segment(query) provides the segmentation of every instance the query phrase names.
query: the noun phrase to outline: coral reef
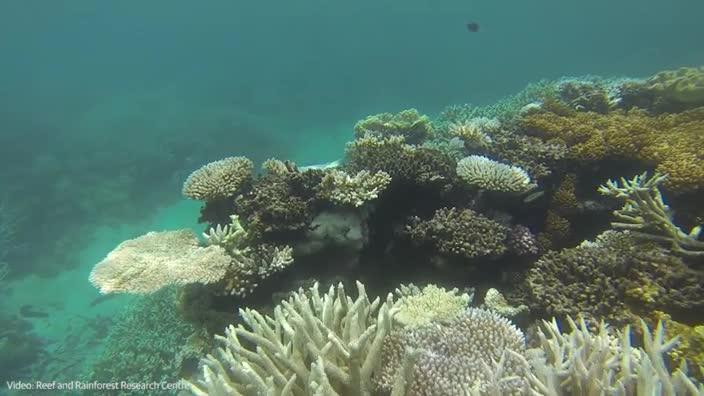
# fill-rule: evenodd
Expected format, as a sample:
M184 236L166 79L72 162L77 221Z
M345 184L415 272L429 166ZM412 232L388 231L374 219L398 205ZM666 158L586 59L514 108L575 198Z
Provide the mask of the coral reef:
M210 347L210 337L192 325L184 321L175 308L177 290L172 286L140 299L132 301L116 319L105 340L105 349L91 363L84 374L87 382L95 381L101 383L125 382L133 384L166 383L176 383L181 377L189 366L193 365ZM173 390L150 390L152 395L166 395L173 394ZM132 392L125 391L120 394L144 394L144 390L136 390Z
M408 143L413 144L419 144L433 135L433 127L428 116L422 115L415 109L408 109L395 114L389 113L383 113L369 116L355 125L354 129L356 137L359 138L371 133L382 137L395 136L403 136Z
M200 200L214 200L224 198L232 197L251 180L253 165L252 161L244 157L230 157L207 164L190 174L184 183L182 192L185 197Z
M684 67L674 70L668 70L659 72L645 81L645 88L652 94L658 97L660 101L673 102L677 104L681 104L699 106L704 105L704 66L699 67Z
M250 328L229 326L225 337L217 337L223 345L216 351L216 355L208 355L203 361L203 376L201 380L190 383L192 392L197 395L220 394L255 394L330 395L336 394L369 395L372 389L372 373L380 358L382 341L391 328L391 309L393 302L390 294L382 304L379 299L370 301L362 284L357 282L358 296L354 299L348 296L341 284L320 295L317 284L308 291L300 290L275 308L273 318L249 309L240 310L240 315ZM253 343L257 349L251 349L243 345L244 341Z
M568 145L570 158L580 161L591 162L613 159L631 160L640 162L645 166L654 166L657 172L668 175L665 186L675 192L687 192L697 190L704 187L704 118L704 107L675 114L650 115L644 110L615 111L605 114L572 111L562 114L547 110L531 113L521 118L520 126L527 133L536 135L550 142L557 142Z
M473 155L462 159L457 164L457 173L459 177L469 185L485 190L492 191L515 193L524 193L536 187L531 181L530 176L521 168L500 163L485 157Z
M318 187L319 194L322 198L333 202L340 205L346 205L356 207L360 207L366 202L376 199L379 193L385 189L391 181L391 178L387 172L379 171L373 174L368 171L363 170L352 176L341 170L334 169L326 172Z
M96 264L88 279L103 293L125 292L136 293L151 293L167 285L197 283L207 284L216 282L222 279L230 265L231 259L224 249L218 246L200 247L197 236L190 230L180 230L176 231L151 232L136 238L122 242L100 262Z
M533 303L548 315L559 317L580 315L588 320L606 319L613 324L638 324L637 314L647 316L656 310L673 310L684 316L694 315L704 307L704 287L700 284L704 279L704 274L691 269L680 260L656 245L640 243L627 232L607 231L596 238L594 242L585 241L578 247L545 253L528 273L527 281Z
M474 259L484 257L490 258L502 255L506 252L506 240L509 232L508 228L470 209L446 208L438 209L430 220L422 220L418 218L411 218L411 224L406 226L406 231L416 243L431 243L441 253L456 255L468 259Z

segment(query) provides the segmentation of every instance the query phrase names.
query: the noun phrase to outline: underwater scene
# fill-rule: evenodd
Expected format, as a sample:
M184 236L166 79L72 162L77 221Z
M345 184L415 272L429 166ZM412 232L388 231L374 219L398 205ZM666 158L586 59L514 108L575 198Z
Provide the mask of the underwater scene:
M704 395L704 6L701 0L568 2L553 0L522 2L391 0L269 2L156 0L152 1L4 0L0 8L0 395L494 396L507 395Z

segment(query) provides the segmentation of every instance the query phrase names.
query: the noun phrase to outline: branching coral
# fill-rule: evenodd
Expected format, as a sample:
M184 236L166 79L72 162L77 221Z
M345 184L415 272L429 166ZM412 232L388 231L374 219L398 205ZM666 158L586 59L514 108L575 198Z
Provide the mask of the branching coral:
M536 187L536 185L532 183L529 175L521 168L500 163L485 157L473 155L460 160L457 164L457 175L468 184L489 191L494 191L516 193L523 193Z
M359 121L354 128L356 137L359 138L371 133L386 137L395 135L402 136L411 144L419 144L429 137L433 135L433 128L429 118L425 115L421 115L416 109L407 109L396 114L388 113L383 113L369 116L363 120Z
M372 174L369 171L363 170L352 176L341 170L333 169L326 172L318 187L319 195L325 199L344 206L360 207L366 202L376 199L379 193L383 191L392 180L388 173L381 171Z
M675 347L669 351L669 355L673 361L677 362L686 360L690 366L695 370L694 375L700 379L704 377L704 324L690 326L673 320L668 314L659 311L655 313L655 319L663 323L668 337L673 338L677 337L679 341Z
M625 200L625 205L614 213L618 221L612 223L613 228L630 230L634 236L663 243L667 245L677 254L688 256L704 256L704 241L697 240L701 230L701 226L694 227L688 234L684 232L672 222L668 207L663 200L658 186L668 177L657 173L649 178L646 172L629 180L622 178L620 183L610 180L606 184L599 187L599 192L606 195Z
M484 117L478 117L462 122L454 123L450 123L448 127L450 135L458 137L464 141L466 147L470 148L485 148L492 143L491 133L499 129L501 125L499 121L495 119L491 119Z
M548 322L543 320L543 328L539 330L540 347L528 352L532 357L524 363L533 367L529 379L533 394L553 395L572 394L649 395L687 395L696 396L704 393L704 387L687 376L687 367L683 364L672 372L668 370L664 355L676 345L677 339L666 340L663 322L659 322L653 333L642 320L643 348L635 348L631 346L630 326L626 326L617 337L612 336L606 325L602 322L595 333L589 329L584 321L575 322L568 317L569 333L562 333L556 321ZM517 353L510 353L517 359L523 358Z
M251 161L244 157L230 157L207 164L190 174L184 183L182 192L185 197L200 200L212 200L230 197L234 196L246 183L250 181L252 174L253 165Z
M131 383L172 383L179 380L183 369L190 361L198 358L210 348L205 339L210 338L191 324L184 321L175 308L177 288L169 287L140 299L132 300L115 319L104 342L104 349L93 359L85 374L86 381L107 383L124 381ZM166 395L167 392L153 392L150 394ZM134 394L140 393L135 390Z
M704 106L680 113L652 116L642 110L633 109L626 112L616 111L605 114L600 114L589 112L569 112L565 115L549 111L542 111L529 114L520 120L521 127L525 132L535 134L549 141L557 141L567 145L572 158L582 161L598 161L606 159L619 159L640 161L647 165L654 165L657 171L668 175L665 186L677 192L693 191L704 187Z
M196 383L189 383L194 394L204 396L209 394L228 395L252 394L319 395L370 395L372 391L372 374L380 359L382 341L391 329L391 323L393 299L390 293L384 304L378 299L370 301L362 284L357 282L358 296L354 299L348 296L341 284L321 295L317 284L307 292L300 290L289 299L276 306L273 317L265 316L252 309L241 309L240 313L247 326L228 327L225 337L217 336L222 345L214 355L208 355L203 361L203 377ZM256 349L244 345L252 343Z
M435 212L433 218L423 221L417 218L412 219L412 223L405 228L413 240L419 243L430 242L442 253L458 255L468 259L473 259L483 257L495 257L504 254L506 250L506 238L510 229L469 209L441 208Z
M253 247L247 245L247 232L240 224L238 216L232 215L231 223L225 226L218 225L204 234L208 244L223 247L232 258L232 261L220 283L226 294L245 296L249 294L265 279L289 266L293 261L292 248L288 246L283 247L265 244L261 244Z
M89 279L103 293L123 292L136 293L151 293L167 285L197 283L207 284L216 282L222 279L230 265L231 258L223 248L217 246L199 247L198 239L192 231L183 229L177 231L151 232L136 238L122 242L92 269Z

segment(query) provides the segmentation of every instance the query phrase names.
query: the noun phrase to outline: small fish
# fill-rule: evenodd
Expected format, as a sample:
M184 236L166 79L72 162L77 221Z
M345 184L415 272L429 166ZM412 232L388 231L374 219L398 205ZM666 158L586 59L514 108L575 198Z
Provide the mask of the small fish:
M470 22L466 24L466 27L469 32L478 32L480 28L479 24L476 22Z
M29 305L23 305L20 309L19 313L22 317L27 318L45 318L49 316L48 313L39 310L35 310L33 306Z

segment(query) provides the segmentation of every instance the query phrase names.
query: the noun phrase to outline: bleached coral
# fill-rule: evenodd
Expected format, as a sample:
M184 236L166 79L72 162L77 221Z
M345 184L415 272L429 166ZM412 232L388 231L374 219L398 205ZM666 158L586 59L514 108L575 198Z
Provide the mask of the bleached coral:
M608 328L602 321L596 332L590 330L582 319L578 323L568 317L569 333L562 333L554 318L551 322L543 321L543 328L539 330L540 346L528 352L532 374L528 377L534 394L554 395L571 394L646 395L704 395L704 387L688 377L686 363L670 372L667 367L664 355L677 344L677 339L665 340L663 323L659 322L653 333L644 322L641 322L643 337L643 348L635 348L631 346L630 329L628 325L616 336L609 332ZM522 357L514 353L517 358Z
M214 227L209 228L208 231L203 233L203 235L208 245L215 245L223 247L229 252L243 246L244 241L247 237L247 231L241 226L238 215L230 215L231 223L224 226L219 224Z
M500 163L483 156L474 155L464 158L457 163L456 171L458 176L468 184L485 190L515 193L522 193L530 190L535 187L526 171L521 168Z
M195 234L188 229L173 231L153 232L122 242L92 269L89 279L92 284L99 289L101 293L125 292L132 293L152 293L167 285L197 283L207 284L216 282L223 278L230 264L231 258L223 248L217 246L201 247Z
M390 293L382 304L378 298L370 302L362 283L357 283L358 296L354 299L349 297L341 283L321 295L316 284L307 292L300 289L287 301L275 306L273 318L250 309L241 309L240 314L247 326L228 326L225 336L216 336L222 345L215 353L202 360L203 371L201 380L189 384L192 392L197 396L214 395L334 395L338 394L355 395L370 395L372 391L372 371L378 364L383 338L390 332L393 300Z
M432 284L430 284L421 289L411 283L410 285L402 285L396 290L399 300L395 303L395 307L398 311L393 320L405 327L419 327L436 321L445 322L454 318L463 312L474 296L466 293L459 294L458 288L447 290Z
M211 200L229 197L233 195L246 183L251 179L252 175L253 165L252 161L244 157L230 157L215 161L207 164L190 174L184 183L182 191L184 196L192 199L203 200Z
M352 176L343 171L335 169L331 169L326 173L318 187L321 197L341 205L350 205L356 207L362 206L366 202L377 198L379 193L385 189L391 181L390 175L383 171L379 171L372 173L366 170L361 170Z
M611 223L612 228L630 230L631 234L638 238L655 241L668 245L674 253L689 256L704 256L704 242L698 239L702 226L696 226L688 234L683 231L672 222L669 208L664 202L658 186L666 180L666 176L656 173L652 177L648 177L647 172L628 180L622 177L619 182L610 180L604 185L600 186L598 190L601 194L610 196L624 200L625 204L621 209L614 211L617 221Z

